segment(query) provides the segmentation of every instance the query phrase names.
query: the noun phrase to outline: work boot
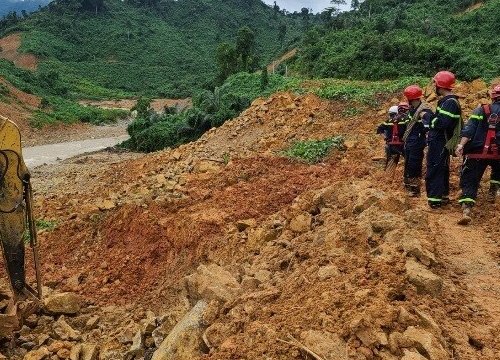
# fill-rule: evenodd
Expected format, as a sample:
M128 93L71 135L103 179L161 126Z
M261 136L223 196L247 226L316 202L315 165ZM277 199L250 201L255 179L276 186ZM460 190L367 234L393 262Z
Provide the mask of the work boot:
M419 178L405 178L404 180L405 188L408 193L410 197L418 197L420 196L420 192L421 182Z
M487 196L487 198L488 202L493 203L495 203L495 200L497 195L500 188L499 184L495 184L491 183L490 186Z
M462 209L463 213L462 217L458 222L459 225L469 225L472 220L471 216L472 214L472 204L471 204L466 203L462 204Z

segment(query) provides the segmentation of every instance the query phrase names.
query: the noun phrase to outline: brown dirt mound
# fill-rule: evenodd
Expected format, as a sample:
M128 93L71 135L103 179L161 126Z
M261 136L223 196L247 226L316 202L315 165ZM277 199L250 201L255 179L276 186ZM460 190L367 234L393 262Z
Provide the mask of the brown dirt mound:
M5 59L14 63L17 67L28 70L35 71L38 65L38 60L36 56L32 54L19 53L19 49L21 45L22 37L22 33L14 33L0 39L0 58Z
M496 359L500 358L498 298L498 205L482 206L471 228L464 229L455 224L460 212L457 205L435 212L428 211L424 199L408 199L401 190L401 168L391 175L384 172L380 163L370 160L383 154L383 142L373 134L375 127L386 116L373 110L349 117L342 115L346 106L367 109L357 104L324 101L312 95L300 96L284 93L256 101L242 116L204 135L199 142L121 162L119 155L92 155L73 160L61 168L41 167L35 174L37 217L58 221L56 230L41 232L45 274L49 285L82 293L92 302L101 305L129 304L129 310L141 305L177 321L200 297L211 304L203 324L205 354L199 353L201 359L310 359L299 345L291 345L290 335L326 359ZM280 152L297 140L340 135L346 136L346 152L334 151L323 164L309 165L280 157ZM222 300L213 300L213 293L184 287L183 278L194 272L198 264L216 264L224 268L237 284L238 291ZM103 342L117 341L107 333L99 332ZM216 292L225 286L214 281Z

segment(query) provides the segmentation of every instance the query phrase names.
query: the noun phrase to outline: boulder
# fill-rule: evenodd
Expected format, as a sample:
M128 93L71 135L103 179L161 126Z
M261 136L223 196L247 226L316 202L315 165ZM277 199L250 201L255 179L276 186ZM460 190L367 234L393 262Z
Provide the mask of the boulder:
M415 348L418 352L422 354L426 354L426 358L430 360L445 360L449 359L448 354L435 336L431 333L423 329L411 326L403 333L403 334L400 340L400 346L404 348Z
M309 330L301 333L301 338L304 344L313 351L326 359L344 360L348 360L347 347L346 342L337 335L326 331Z
M48 313L54 315L73 315L77 314L80 310L83 302L81 297L77 294L66 292L52 295L47 297L44 301L44 310Z
M50 355L50 353L47 347L41 347L41 348L29 352L24 356L23 360L40 360L48 358Z
M416 286L418 293L424 294L428 294L434 296L438 296L442 293L443 282L442 278L436 275L429 270L423 265L419 263L413 259L408 259L406 263L406 271L409 282Z
M311 228L312 218L311 214L307 213L303 212L305 213L300 214L292 219L290 222L289 229L297 233L303 233L309 231Z
M78 340L81 338L80 333L72 328L65 320L64 316L61 316L54 324L52 328L53 334L53 338L61 340Z
M197 358L204 353L203 331L202 320L204 312L207 306L207 302L201 300L179 321L152 356L152 360L189 360Z
M185 278L185 282L189 297L193 300L198 300L203 299L207 301L214 300L225 302L233 300L241 291L241 287L237 280L227 271L214 263L209 265L200 265L195 273Z
M418 260L423 264L427 266L436 265L436 259L433 253L423 248L421 242L415 238L407 236L403 237L402 244L403 250L409 255L414 257Z
M139 330L135 335L131 346L125 357L127 359L133 359L141 357L144 355L144 334L142 330Z
M93 344L82 344L81 349L80 360L97 360L99 357L99 348L97 345Z
M236 222L236 226L238 230L239 231L241 232L247 229L248 228L252 228L256 226L257 224L256 220L253 218L250 219L240 220Z

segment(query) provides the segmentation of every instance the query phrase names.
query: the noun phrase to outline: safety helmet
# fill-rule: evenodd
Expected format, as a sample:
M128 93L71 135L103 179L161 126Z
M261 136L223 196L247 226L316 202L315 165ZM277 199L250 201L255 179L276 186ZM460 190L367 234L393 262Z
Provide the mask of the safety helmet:
M394 114L398 114L398 106L396 105L394 105L390 107L388 113L390 114L388 115Z
M421 98L423 94L423 90L417 85L409 85L404 91L404 95L407 99L408 101L417 100Z
M405 112L409 111L410 107L408 103L406 102L400 102L398 106L398 112Z
M433 81L436 86L444 89L451 90L455 84L456 78L454 74L448 71L440 71L434 76Z
M491 98L492 100L496 100L500 98L500 84L495 86L494 86L490 93Z

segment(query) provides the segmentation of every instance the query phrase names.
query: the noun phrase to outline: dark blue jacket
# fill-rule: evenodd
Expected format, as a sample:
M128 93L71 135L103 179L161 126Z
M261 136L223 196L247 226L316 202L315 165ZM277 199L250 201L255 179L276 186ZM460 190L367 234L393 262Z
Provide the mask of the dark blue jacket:
M389 120L388 121L383 123L378 126L377 130L377 134L383 134L386 142L390 142L392 139L393 125L395 124ZM398 126L398 134L401 141L406 128L406 124L408 120L407 116L402 116L396 119Z
M438 141L444 143L453 136L454 130L461 118L461 109L456 95L448 95L438 101L437 108L434 117L428 125L429 127L428 141Z
M471 140L464 146L464 153L478 153L482 152L485 143L489 125L488 120L482 106L480 106L474 110L468 121L462 130L461 136ZM496 114L500 115L500 100L490 105L491 114ZM500 126L497 125L496 130L496 138L500 140Z
M413 126L406 140L405 145L406 149L421 148L425 147L426 141L426 134L427 130L423 123L430 123L434 115L432 111L427 109L423 109L420 116L421 116ZM410 120L414 116L417 110L412 108L410 111L409 116Z

